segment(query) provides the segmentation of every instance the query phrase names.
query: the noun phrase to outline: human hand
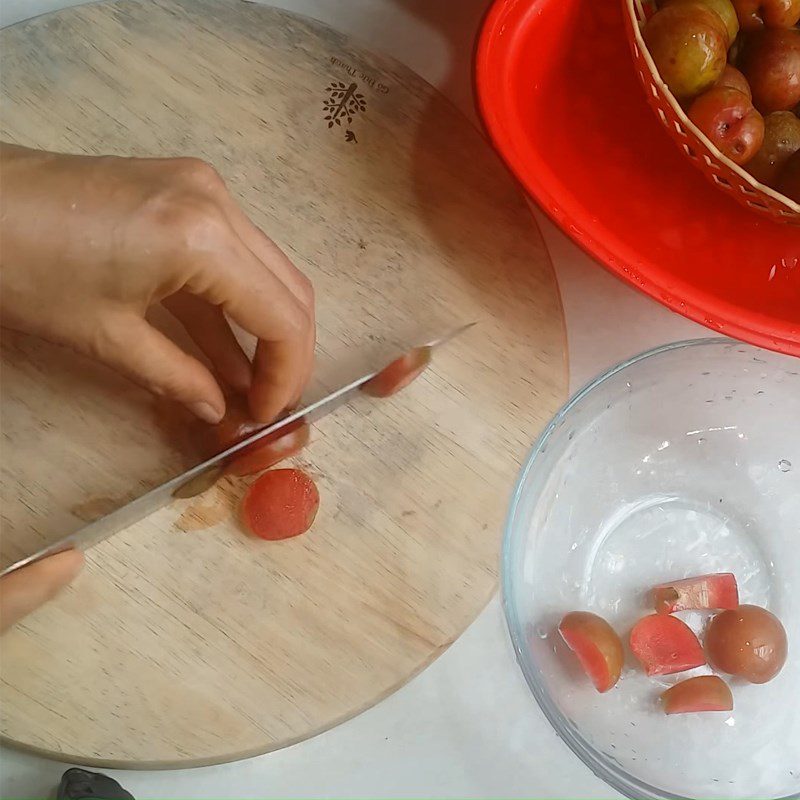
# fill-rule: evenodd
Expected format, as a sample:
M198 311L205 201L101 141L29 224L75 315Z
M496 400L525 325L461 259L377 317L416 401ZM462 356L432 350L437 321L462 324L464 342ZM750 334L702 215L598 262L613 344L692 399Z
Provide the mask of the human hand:
M65 586L74 579L80 570L84 561L82 552L75 550L69 550L38 561L0 578L0 633L4 633L8 628L52 598Z
M198 159L149 159L58 155L4 144L0 146L2 190L0 197L0 323L72 348L109 365L155 393L177 400L210 424L218 422L226 411L223 391L210 370L149 324L144 316L151 305L161 302L184 326L226 384L247 394L254 419L266 422L297 402L312 371L315 329L312 285L281 251L240 209L213 168ZM225 314L258 339L252 366L236 340Z

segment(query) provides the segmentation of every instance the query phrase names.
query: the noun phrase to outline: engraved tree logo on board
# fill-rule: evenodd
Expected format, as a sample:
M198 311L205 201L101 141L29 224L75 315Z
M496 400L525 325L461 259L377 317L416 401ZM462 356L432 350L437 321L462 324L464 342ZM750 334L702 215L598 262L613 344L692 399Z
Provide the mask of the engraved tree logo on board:
M332 81L326 90L327 97L323 104L325 115L324 119L330 129L335 125L342 126L343 120L349 126L356 115L366 110L366 99L363 94L357 91L358 85L354 82L349 84L339 81ZM345 140L349 142L358 142L353 131L347 130L345 134Z

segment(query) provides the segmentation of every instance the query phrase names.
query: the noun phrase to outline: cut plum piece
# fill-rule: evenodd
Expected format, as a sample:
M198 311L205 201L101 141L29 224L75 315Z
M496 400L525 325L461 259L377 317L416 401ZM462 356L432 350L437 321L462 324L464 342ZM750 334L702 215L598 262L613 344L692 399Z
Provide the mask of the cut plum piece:
M295 455L308 444L310 437L310 426L302 419L298 419L272 434L266 436L241 450L226 463L225 472L230 475L244 476L264 471L282 461ZM228 399L226 413L222 421L214 426L206 426L201 435L202 448L206 458L212 457L245 439L265 425L252 420L249 409L244 399L237 396Z
M226 468L226 473L238 476L245 476L268 469L282 461L298 454L308 443L310 439L310 427L304 420L300 419L271 434L253 443L236 454Z
M260 538L273 541L290 538L303 534L310 528L316 516L320 500L318 489L311 478L300 470L292 469L279 469L263 473L250 487L244 497L241 510L243 523L252 534Z
M719 676L707 675L687 679L671 687L661 695L664 710L667 715L685 713L719 711L731 711L733 707L733 698L730 688Z
M670 613L691 609L716 609L725 610L737 608L739 604L738 589L735 576L731 573L718 573L698 576L661 584L654 587L652 593L655 610L660 613Z
M566 644L576 655L586 673L591 679L597 690L602 693L609 691L619 679L624 658L622 642L609 623L599 616L589 612L570 612L559 623L559 631Z
M428 346L415 348L392 362L378 373L361 387L361 391L370 396L378 398L388 398L407 386L426 370L431 361L432 348Z
M706 663L704 651L694 632L682 621L676 617L663 614L653 614L640 619L633 628L630 635L630 646L633 653L643 666L648 676L676 673L697 667Z

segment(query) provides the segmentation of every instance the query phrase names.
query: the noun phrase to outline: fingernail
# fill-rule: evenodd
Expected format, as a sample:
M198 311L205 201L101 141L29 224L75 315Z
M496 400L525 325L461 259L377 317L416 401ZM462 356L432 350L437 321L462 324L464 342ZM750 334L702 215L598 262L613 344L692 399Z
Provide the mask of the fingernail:
M189 410L202 420L210 424L216 424L220 422L223 416L223 412L216 409L207 402L198 402L189 404L188 405Z

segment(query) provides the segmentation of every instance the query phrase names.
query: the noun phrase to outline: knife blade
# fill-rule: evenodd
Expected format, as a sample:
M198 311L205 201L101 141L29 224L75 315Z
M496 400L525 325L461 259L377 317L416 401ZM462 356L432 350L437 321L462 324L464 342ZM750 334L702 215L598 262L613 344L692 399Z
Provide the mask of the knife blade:
M345 403L358 393L362 386L380 373L380 368L356 378L303 408L257 430L239 442L192 468L158 486L114 511L88 524L77 531L0 570L1 577L41 559L69 549L89 549L167 505L174 499L193 497L210 488L224 473L226 465L241 451L266 438L276 438L301 424L313 424ZM461 326L445 335L411 349L428 348L434 350L474 326L475 322ZM388 362L393 363L397 357Z

